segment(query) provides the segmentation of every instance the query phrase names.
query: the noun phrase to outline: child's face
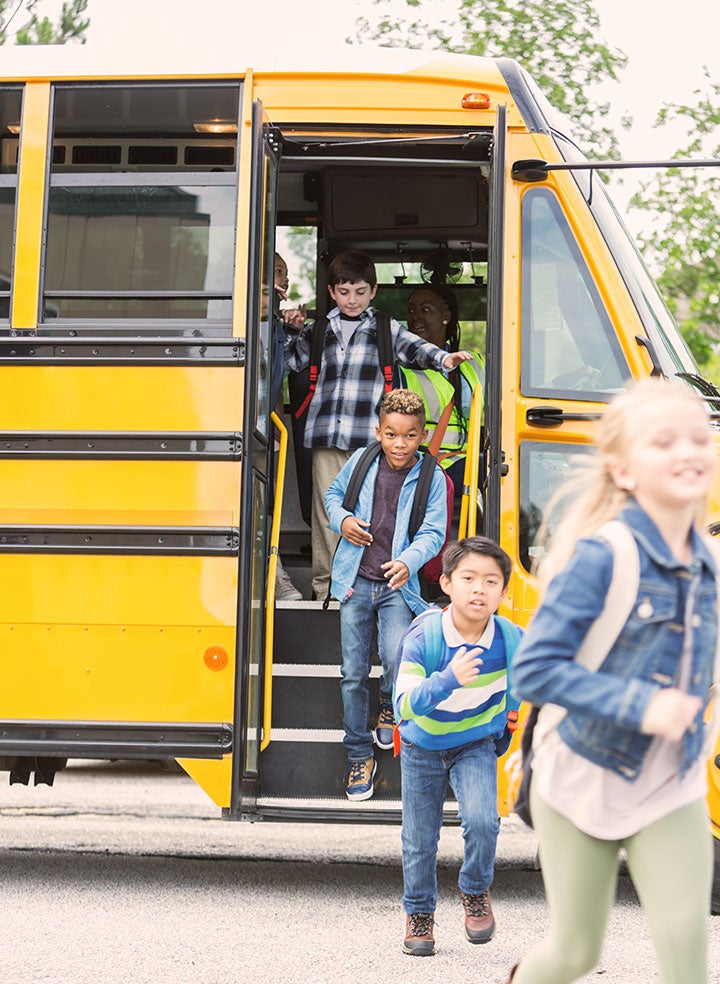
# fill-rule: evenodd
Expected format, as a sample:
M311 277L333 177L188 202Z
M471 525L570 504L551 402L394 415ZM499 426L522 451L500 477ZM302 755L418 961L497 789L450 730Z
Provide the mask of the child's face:
M427 435L427 430L420 426L419 420L415 415L396 413L388 413L376 428L377 439L381 442L383 454L390 468L394 470L400 470L410 467L413 463L420 444L424 441Z
M377 284L374 288L364 281L360 281L356 283L344 283L333 286L328 286L329 293L339 308L342 314L351 317L358 317L367 308L377 291Z
M274 286L281 289L283 291L287 292L289 284L288 268L283 258L276 254L274 266Z
M635 435L628 445L627 452L611 469L616 484L633 492L642 505L666 509L693 507L702 503L710 490L717 465L717 455L708 418L702 407L678 399L663 405L663 413L658 412L658 402L649 403L637 411L633 423Z
M444 592L450 597L454 610L466 621L479 624L486 623L490 616L496 612L507 592L500 566L494 558L482 554L472 553L463 558L450 576L441 575L440 584Z

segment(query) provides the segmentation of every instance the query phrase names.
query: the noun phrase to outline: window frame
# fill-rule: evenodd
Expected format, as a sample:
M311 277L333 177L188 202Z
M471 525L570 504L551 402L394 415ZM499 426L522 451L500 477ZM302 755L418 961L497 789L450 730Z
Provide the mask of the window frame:
M146 334L203 337L232 337L235 270L237 259L237 213L240 167L240 116L243 94L243 80L202 80L155 81L131 80L91 83L57 83L53 85L50 116L50 143L48 156L40 281L39 328L57 334L104 334L141 336ZM73 188L123 188L124 187L161 188L206 187L234 189L228 213L232 216L231 268L229 272L227 289L217 290L131 289L55 289L47 287L51 218L51 199L54 189ZM65 140L67 136L56 134L56 98L58 91L107 88L122 89L231 89L237 93L237 127L234 167L226 170L185 170L181 168L151 170L152 165L140 165L142 170L122 171L97 170L57 171L52 167L52 148L56 138ZM48 306L64 298L79 300L169 300L228 301L228 313L221 318L161 317L144 316L64 317L48 315ZM108 139L128 139L109 134ZM144 138L131 133L140 143Z

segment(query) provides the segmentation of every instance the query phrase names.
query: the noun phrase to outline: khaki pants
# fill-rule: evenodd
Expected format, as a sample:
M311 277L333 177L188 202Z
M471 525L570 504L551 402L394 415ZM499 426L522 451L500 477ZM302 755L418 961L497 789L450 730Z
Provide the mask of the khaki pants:
M331 448L312 448L312 466L313 484L311 538L313 575L312 587L317 599L324 600L329 589L332 560L339 537L330 527L328 515L324 503L325 493L340 470L354 451Z

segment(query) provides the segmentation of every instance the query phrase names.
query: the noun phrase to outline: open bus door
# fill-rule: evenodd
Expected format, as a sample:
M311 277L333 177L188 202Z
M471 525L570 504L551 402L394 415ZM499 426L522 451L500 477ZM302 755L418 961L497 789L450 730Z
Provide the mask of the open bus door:
M484 534L501 544L500 507L501 478L503 474L503 454L501 444L501 413L503 350L503 301L504 279L503 275L505 200L505 171L507 112L505 105L499 105L492 141L489 182L490 198L488 241L488 308L486 338L486 390L484 404L484 437L480 463L485 505Z
M259 751L262 734L264 647L267 629L266 618L274 618L274 612L266 606L267 561L271 518L274 507L274 435L270 389L273 355L274 266L276 202L280 136L271 124L260 102L255 101L251 113L251 181L248 248L245 268L238 264L241 275L247 275L244 399L243 404L243 471L241 483L240 525L241 537L238 582L237 645L232 780L229 817L237 817L244 811L254 812L259 789Z

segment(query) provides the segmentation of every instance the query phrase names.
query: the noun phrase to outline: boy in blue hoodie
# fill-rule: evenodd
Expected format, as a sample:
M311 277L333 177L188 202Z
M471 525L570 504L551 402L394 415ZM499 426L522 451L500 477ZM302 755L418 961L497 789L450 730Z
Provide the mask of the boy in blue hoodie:
M436 608L416 619L401 641L393 707L399 723L402 785L402 850L406 923L403 952L420 957L435 953L433 929L437 892L436 857L448 782L455 793L463 830L464 858L458 880L465 916L465 935L470 943L481 944L491 940L495 926L489 891L494 872L494 861L499 824L497 809L497 757L507 751L517 719L518 703L509 694L509 670L522 633L512 622L495 614L506 594L512 568L510 557L498 544L478 535L446 544L440 585L452 602L443 612Z
M341 535L332 566L331 592L340 602L342 658L341 683L343 714L344 743L348 756L346 794L350 800L366 800L373 795L376 769L369 718L369 675L376 639L383 671L380 683L380 706L375 736L379 748L393 747L392 689L396 654L400 640L415 615L429 607L421 595L417 572L443 548L447 525L447 487L443 470L436 466L432 479L424 519L411 543L408 528L421 464L420 446L426 438L424 403L419 395L406 390L393 390L382 397L376 434L382 448L365 476L354 511L350 512L342 505L354 468L365 449L356 451L331 484L324 499L332 529Z

